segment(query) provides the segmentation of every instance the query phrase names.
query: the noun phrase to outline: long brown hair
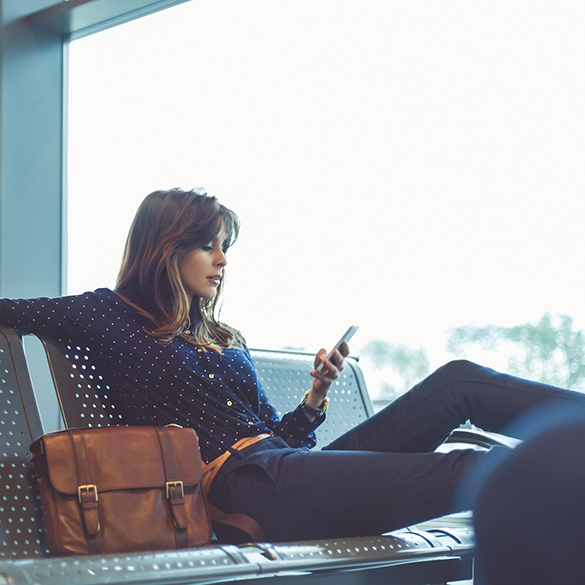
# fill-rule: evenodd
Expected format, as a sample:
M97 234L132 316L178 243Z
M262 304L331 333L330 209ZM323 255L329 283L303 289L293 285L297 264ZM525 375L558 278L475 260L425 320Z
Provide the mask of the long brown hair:
M216 309L223 285L223 279L214 297L210 299L196 297L190 298L184 288L179 271L179 261L182 255L209 244L218 235L223 225L226 235L226 247L231 246L238 237L240 225L237 215L219 203L217 199L201 190L184 191L180 189L157 191L148 195L139 207L129 232L115 291L138 312L151 320L156 327L148 333L167 342L180 335L190 342L215 350L244 342L238 331L218 321L216 314Z

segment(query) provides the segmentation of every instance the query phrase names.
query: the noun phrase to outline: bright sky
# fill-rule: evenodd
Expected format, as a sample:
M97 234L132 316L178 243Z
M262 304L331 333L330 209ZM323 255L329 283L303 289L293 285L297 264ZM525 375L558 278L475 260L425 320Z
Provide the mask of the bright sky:
M241 240L231 252L223 319L242 329L251 347L297 346L313 350L332 344L351 322L362 325L353 342L355 351L374 337L427 349L435 367L449 357L443 352L447 329L467 323L509 325L538 320L545 311L569 314L585 329L585 252L582 233L585 213L585 34L585 4L580 0L455 1L435 0L197 0L72 43L70 52L69 287L71 293L114 284L126 232L141 198L157 188L203 186L240 214L244 225Z

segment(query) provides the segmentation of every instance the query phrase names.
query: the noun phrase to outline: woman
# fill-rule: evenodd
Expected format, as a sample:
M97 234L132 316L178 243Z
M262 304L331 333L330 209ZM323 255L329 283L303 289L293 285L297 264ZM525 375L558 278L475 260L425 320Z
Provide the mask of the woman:
M239 235L238 217L204 192L175 190L152 192L140 206L130 231L115 292L104 289L78 296L0 302L0 323L69 340L90 347L105 385L110 386L125 423L144 425L179 424L197 429L203 461L211 462L227 451L232 452L210 486L209 501L224 511L243 513L258 521L270 541L352 536L380 533L455 511L451 500L462 474L491 454L468 450L439 453L432 452L456 426L469 419L486 430L498 432L531 407L553 400L568 402L585 409L583 395L507 376L462 360L445 365L376 415L318 451L310 451L315 444L314 430L325 420L327 391L340 373L349 350L345 343L328 361L322 348L315 357L314 381L294 411L279 418L260 385L241 333L217 320L216 307L224 281L227 251ZM231 447L249 437L251 445L239 450ZM219 528L220 536L233 541L238 537Z

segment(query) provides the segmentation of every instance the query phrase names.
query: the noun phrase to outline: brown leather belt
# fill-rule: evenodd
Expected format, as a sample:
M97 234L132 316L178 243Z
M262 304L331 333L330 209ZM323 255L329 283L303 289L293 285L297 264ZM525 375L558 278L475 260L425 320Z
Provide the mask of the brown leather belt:
M202 472L202 486L210 516L214 521L235 527L246 532L256 543L265 540L264 532L258 523L251 517L239 513L227 514L221 511L209 502L208 496L212 483L220 468L232 454L230 450L226 450L223 454L219 456L207 464L203 465ZM231 450L242 450L262 440L275 436L271 433L264 433L259 435L251 437L246 437L239 440L231 446Z

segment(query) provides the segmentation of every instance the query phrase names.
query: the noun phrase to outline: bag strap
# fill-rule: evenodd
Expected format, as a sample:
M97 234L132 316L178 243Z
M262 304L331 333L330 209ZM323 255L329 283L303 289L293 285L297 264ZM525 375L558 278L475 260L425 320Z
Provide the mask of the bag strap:
M72 444L74 453L78 483L78 500L81 510L87 535L88 550L89 554L100 554L102 549L98 508L98 493L97 486L92 482L90 463L84 436L81 430L77 429L68 431Z
M169 502L171 512L175 531L175 537L177 548L189 548L187 526L188 528L188 515L185 508L184 491L183 483L179 477L176 455L171 434L168 428L164 427L155 427L157 432L160 444L163 462L166 481L166 496Z
M252 542L263 542L266 538L263 530L259 523L251 517L240 513L226 513L220 510L210 503L208 497L212 483L220 468L231 455L231 451L228 450L218 457L209 463L203 466L203 470L202 485L210 517L213 521L230 526L234 527L248 534L251 538ZM271 433L265 433L260 435L241 439L232 445L231 449L236 450L241 450L256 443L261 440L275 436Z
M215 522L237 528L250 536L252 542L261 542L265 541L265 537L264 532L258 522L251 517L240 513L226 513L221 511L207 500L207 506L210 518Z

